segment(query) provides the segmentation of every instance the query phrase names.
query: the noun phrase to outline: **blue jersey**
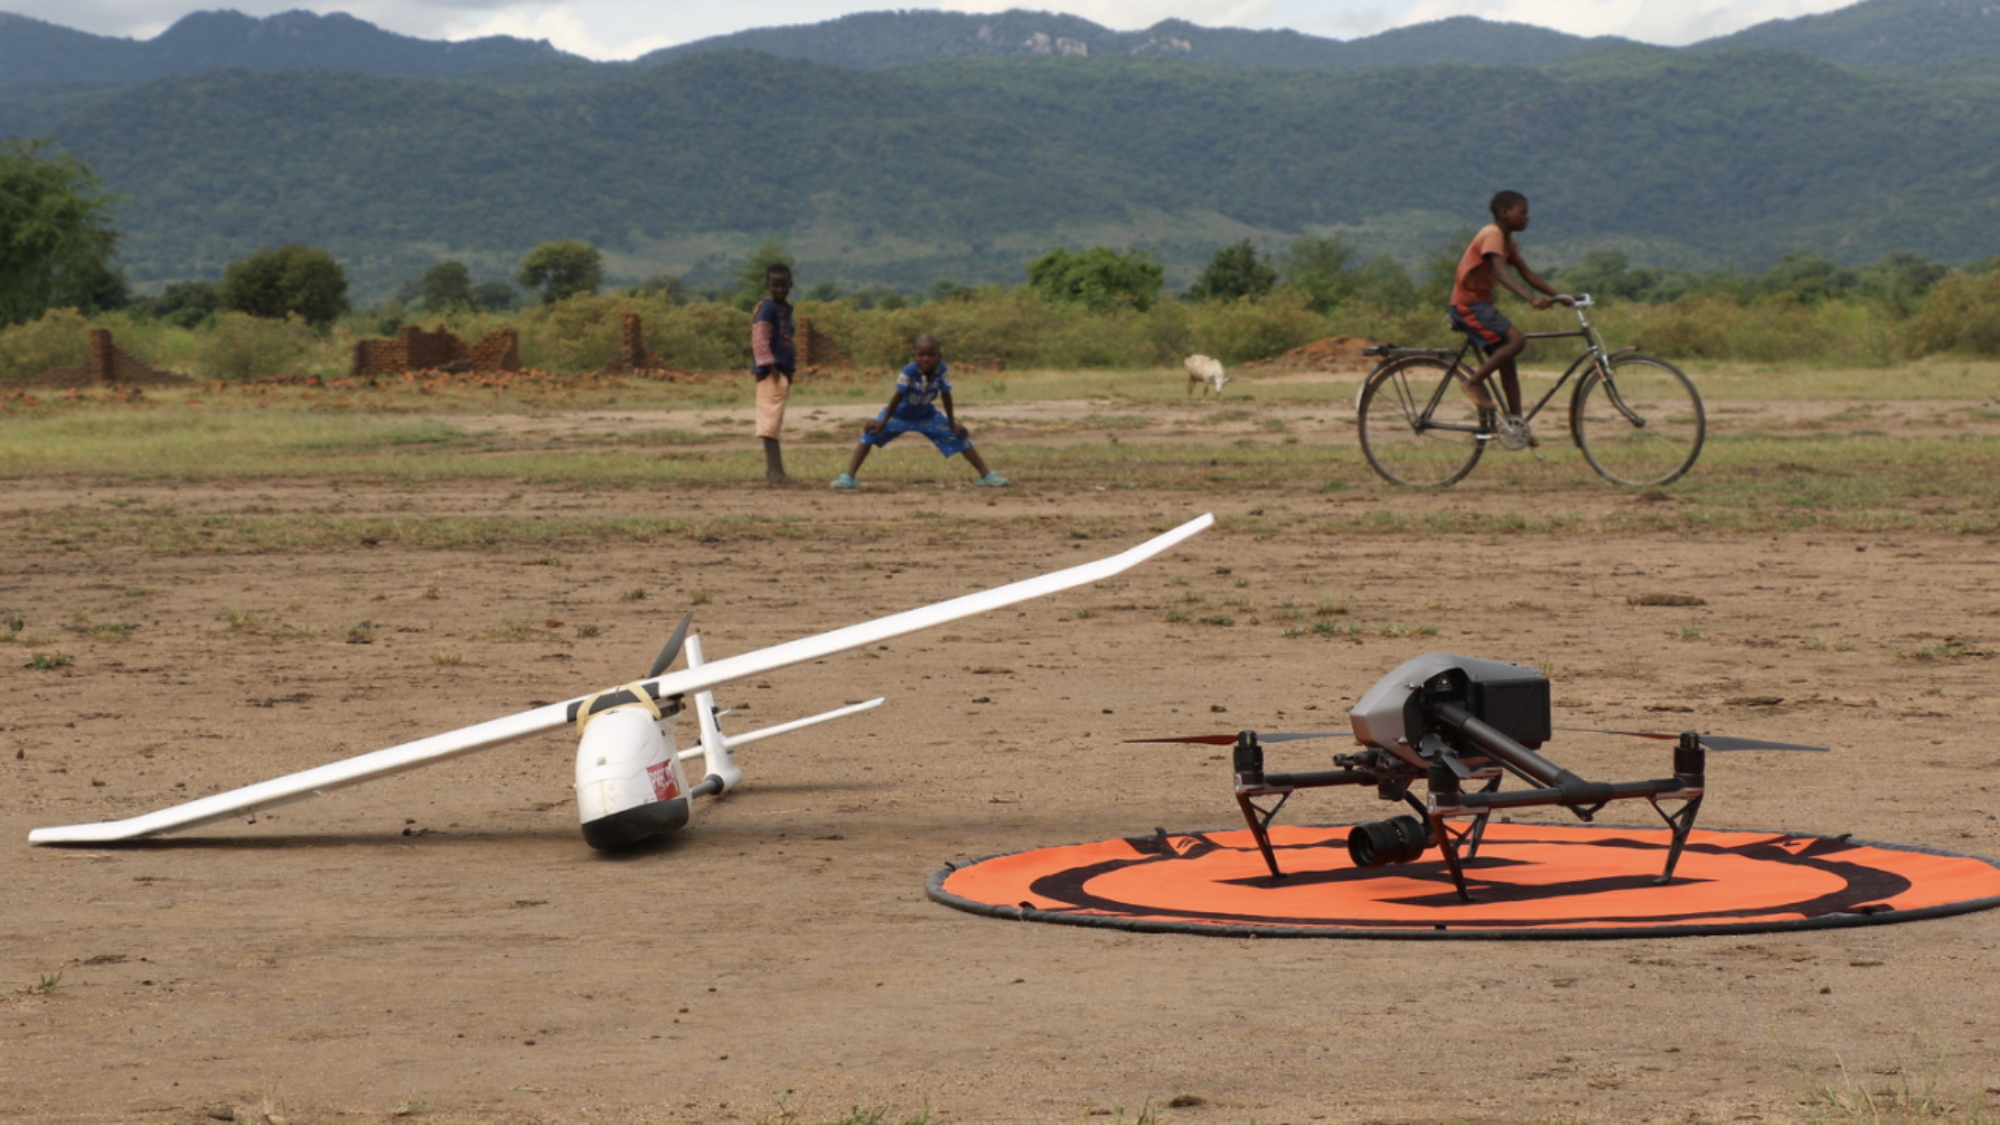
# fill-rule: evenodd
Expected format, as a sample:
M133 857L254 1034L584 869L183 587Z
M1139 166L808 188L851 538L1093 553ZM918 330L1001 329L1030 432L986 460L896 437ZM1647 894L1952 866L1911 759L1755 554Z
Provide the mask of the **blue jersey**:
M948 366L940 362L936 371L928 376L913 361L904 368L897 382L897 391L902 397L896 412L897 417L912 421L928 417L936 412L935 402L939 396L951 393L952 389L947 378Z

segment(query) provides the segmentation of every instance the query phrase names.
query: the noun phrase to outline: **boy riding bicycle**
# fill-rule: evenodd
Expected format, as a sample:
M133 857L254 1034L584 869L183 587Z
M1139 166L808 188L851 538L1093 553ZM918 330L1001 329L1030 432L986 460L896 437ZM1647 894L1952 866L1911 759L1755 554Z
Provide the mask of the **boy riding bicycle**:
M1517 449L1538 445L1522 416L1520 385L1516 359L1526 345L1526 336L1492 305L1496 281L1539 311L1555 303L1570 303L1571 298L1559 292L1526 264L1513 236L1529 226L1529 206L1526 197L1516 191L1502 191L1493 196L1488 207L1494 219L1472 239L1457 268L1448 313L1453 328L1466 333L1479 345L1487 358L1466 383L1464 390L1481 407L1483 428L1494 431L1504 448ZM1487 391L1488 378L1498 371L1505 402L1505 416L1495 417L1499 410ZM1507 273L1509 266L1528 285L1546 296L1532 294Z

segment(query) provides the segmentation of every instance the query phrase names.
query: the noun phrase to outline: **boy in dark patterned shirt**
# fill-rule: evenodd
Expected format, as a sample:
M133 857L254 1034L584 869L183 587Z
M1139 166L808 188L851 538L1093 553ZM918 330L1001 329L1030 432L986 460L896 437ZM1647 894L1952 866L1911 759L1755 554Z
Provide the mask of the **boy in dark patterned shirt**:
M795 314L787 298L793 285L791 267L776 263L766 270L768 297L760 301L753 313L751 339L756 387L756 434L762 441L767 465L766 478L770 485L792 484L784 469L780 439L785 410L796 369Z

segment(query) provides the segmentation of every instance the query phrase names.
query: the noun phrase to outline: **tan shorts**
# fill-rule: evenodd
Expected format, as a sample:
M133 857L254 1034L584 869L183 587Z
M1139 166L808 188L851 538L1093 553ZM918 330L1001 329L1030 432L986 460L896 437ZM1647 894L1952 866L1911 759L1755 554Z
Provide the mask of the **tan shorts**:
M781 373L774 372L756 382L756 434L759 438L778 439L780 435L792 380Z

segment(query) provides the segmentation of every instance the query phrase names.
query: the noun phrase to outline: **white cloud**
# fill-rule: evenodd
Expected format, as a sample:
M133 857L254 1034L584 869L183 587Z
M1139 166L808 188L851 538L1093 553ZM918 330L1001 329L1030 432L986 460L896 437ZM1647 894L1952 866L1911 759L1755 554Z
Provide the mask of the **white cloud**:
M682 41L662 32L634 36L617 21L599 21L594 25L577 12L579 5L559 4L550 6L513 7L475 17L445 20L438 35L453 41L491 36L509 36L533 40L545 39L560 50L598 60L629 59Z

